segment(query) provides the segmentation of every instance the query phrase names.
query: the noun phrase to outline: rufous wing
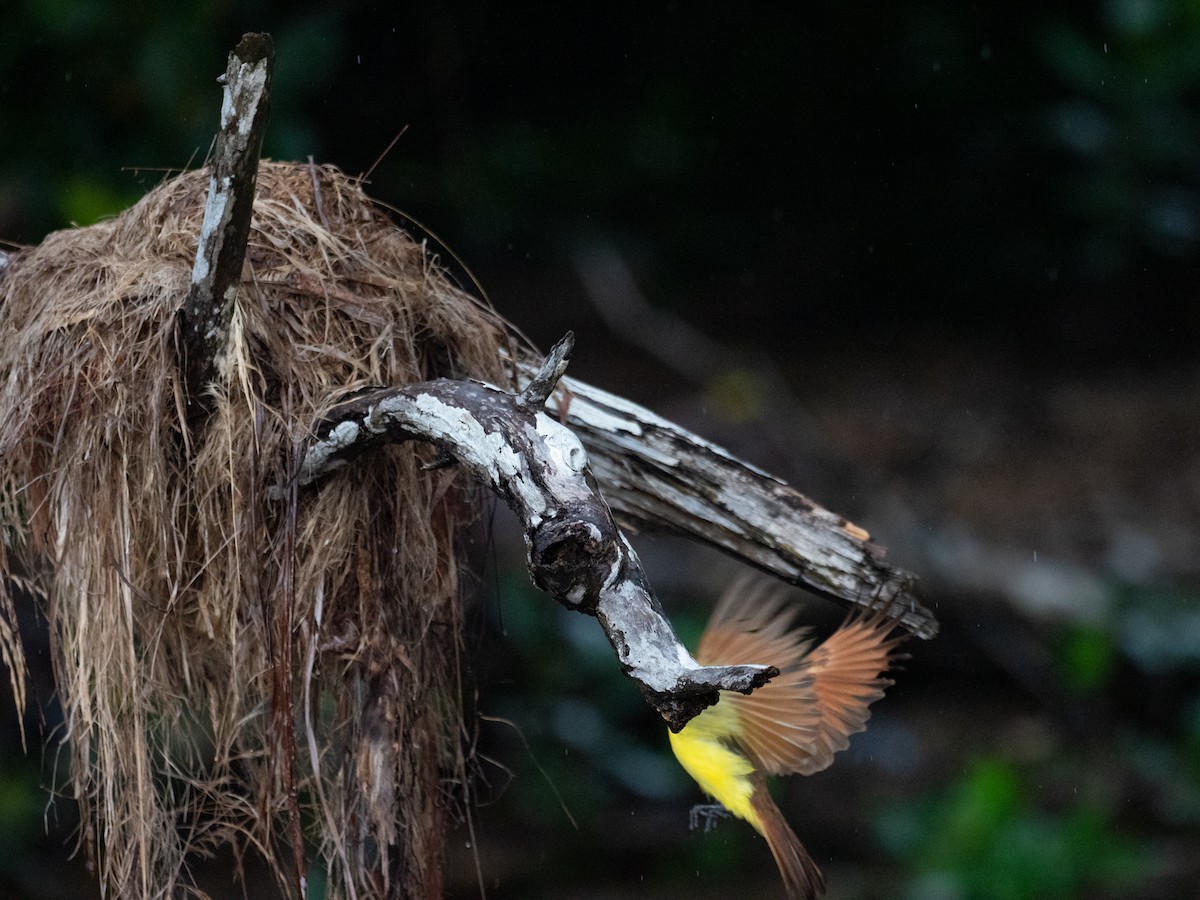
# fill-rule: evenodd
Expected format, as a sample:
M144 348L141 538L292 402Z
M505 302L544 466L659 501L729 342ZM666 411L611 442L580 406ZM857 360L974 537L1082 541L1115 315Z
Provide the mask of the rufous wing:
M718 603L701 640L695 659L704 665L762 663L776 666L782 674L750 695L723 693L721 702L734 704L743 729L740 741L765 772L772 774L813 773L830 766L835 753L848 747L850 735L865 730L870 705L892 683L884 675L903 636L891 636L896 622L886 609L851 614L833 634L815 648L807 629L789 629L795 615L776 586L761 580L754 584L737 581Z

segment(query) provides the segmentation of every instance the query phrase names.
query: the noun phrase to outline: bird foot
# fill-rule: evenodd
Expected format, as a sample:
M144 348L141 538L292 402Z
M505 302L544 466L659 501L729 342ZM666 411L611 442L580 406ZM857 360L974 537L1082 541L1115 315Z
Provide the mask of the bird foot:
M690 830L694 831L699 827L701 818L704 822L703 830L706 834L715 828L718 820L731 817L731 813L721 804L697 804L690 809L689 816L689 824Z

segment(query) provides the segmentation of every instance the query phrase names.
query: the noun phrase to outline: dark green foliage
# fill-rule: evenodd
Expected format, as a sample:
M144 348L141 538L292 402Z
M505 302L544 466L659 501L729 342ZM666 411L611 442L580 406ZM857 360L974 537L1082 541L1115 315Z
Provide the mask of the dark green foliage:
M1062 797L1054 798L1055 786L1045 783L1047 768L1020 766L994 757L974 761L963 775L906 809L896 809L880 817L880 838L907 861L915 874L905 895L912 898L960 898L964 900L1024 900L1031 897L1138 897L1135 887L1150 869L1147 850L1114 826L1112 810L1100 784L1088 784L1088 774L1080 772L1076 780L1085 782L1081 792L1078 784L1057 786Z

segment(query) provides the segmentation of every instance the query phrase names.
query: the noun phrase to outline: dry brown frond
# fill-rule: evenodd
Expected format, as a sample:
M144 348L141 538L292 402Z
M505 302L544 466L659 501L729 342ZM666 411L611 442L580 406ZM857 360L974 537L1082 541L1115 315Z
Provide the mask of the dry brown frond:
M296 884L288 839L291 809L299 805L309 857L325 861L331 896L434 895L440 893L440 843L447 814L441 783L461 766L457 657L461 626L452 542L465 510L461 492L444 490L456 474L418 472L422 448L394 447L282 502L267 499L266 486L281 482L304 430L336 396L370 385L400 385L443 375L505 380L497 348L510 334L497 315L454 287L425 250L378 211L355 183L334 169L262 163L248 252L211 420L194 447L186 446L174 319L187 290L205 201L207 174L194 171L166 182L115 221L50 235L39 247L14 254L0 291L0 566L25 573L47 602L76 795L82 806L85 837L108 889L120 897L166 897L193 890L185 857L228 843L266 855L286 884ZM20 700L22 667L7 588L0 588L0 645Z

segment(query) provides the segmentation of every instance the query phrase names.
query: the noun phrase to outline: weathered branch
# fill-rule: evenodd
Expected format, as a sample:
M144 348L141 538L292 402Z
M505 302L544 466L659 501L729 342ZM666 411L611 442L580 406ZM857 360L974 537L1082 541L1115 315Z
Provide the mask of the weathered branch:
M648 584L636 554L615 523L588 470L586 451L572 432L540 410L539 397L550 393L565 367L573 338L568 334L534 375L532 386L516 396L480 383L442 379L363 395L339 407L317 427L317 435L308 448L298 480L305 485L376 445L416 439L429 441L493 489L515 511L523 523L531 574L536 585L570 608L596 616L617 653L621 666L675 730L716 700L718 689L749 692L779 673L774 667L759 665L699 666L679 641Z
M892 603L895 610L903 610L902 622L913 634L928 639L937 634L937 618L913 594L916 578L885 563L882 549L870 543L866 531L822 507L782 481L638 405L575 379L562 379L566 399L551 396L546 409L565 414L564 420L586 445L592 469L619 524L678 532L717 548L789 582L839 600L874 607ZM529 377L533 366L522 365L522 372Z
M188 416L193 428L211 412L212 404L206 389L215 374L218 359L225 349L236 288L241 274L250 227L258 165L268 115L270 83L274 52L269 34L245 34L229 57L226 73L218 80L224 85L220 126L210 167L209 190L189 292L180 311L178 325L186 392Z

